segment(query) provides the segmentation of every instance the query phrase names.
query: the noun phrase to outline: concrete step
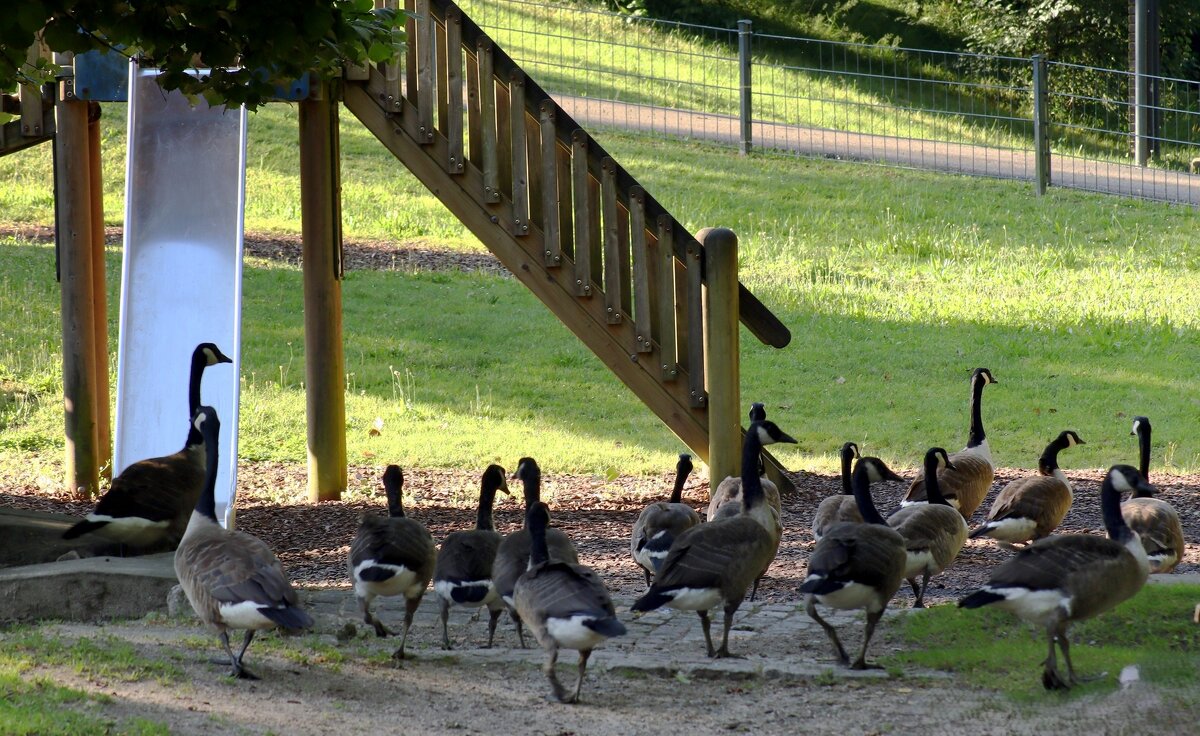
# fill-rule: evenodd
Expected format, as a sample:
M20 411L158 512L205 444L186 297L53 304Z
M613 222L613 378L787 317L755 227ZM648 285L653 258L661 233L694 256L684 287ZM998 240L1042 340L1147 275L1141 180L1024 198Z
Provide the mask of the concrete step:
M120 618L139 618L153 611L167 613L168 591L178 583L174 570L172 552L131 558L94 557L0 569L0 622L33 621L51 619L86 622Z

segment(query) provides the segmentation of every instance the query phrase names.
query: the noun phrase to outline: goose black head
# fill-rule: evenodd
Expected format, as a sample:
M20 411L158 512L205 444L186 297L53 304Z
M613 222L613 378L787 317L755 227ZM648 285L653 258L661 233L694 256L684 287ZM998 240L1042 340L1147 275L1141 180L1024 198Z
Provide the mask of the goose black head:
M991 383L998 383L988 368L981 368L974 369L972 376L972 383L978 380L982 380L985 385Z
M1158 490L1147 481L1137 469L1131 466L1123 464L1112 465L1108 472L1105 485L1110 485L1118 494L1128 492L1145 496L1155 494Z
M935 472L940 469L946 469L955 470L956 468L950 460L947 452L944 448L938 447L933 447L928 450L924 459L924 465L927 477L931 470Z
M485 470L482 476L481 483L482 487L489 488L502 492L507 495L511 495L507 484L506 473L504 468L496 464L490 464Z
M523 484L524 498L527 509L540 500L541 471L536 461L530 457L521 457L512 478L519 479Z
M691 473L694 468L691 455L687 453L680 453L678 457L677 467L676 465L677 473L685 476Z
M785 433L773 422L769 420L763 420L758 422L754 422L747 432L754 432L762 445L768 445L776 443L797 443L797 441L789 435Z
M847 442L842 445L839 455L843 458L857 459L861 457L857 444L853 442Z
M1067 430L1060 433L1056 439L1056 441L1063 448L1086 444L1078 435L1075 431Z
M764 404L761 402L753 402L749 414L749 418L751 422L766 420L766 413Z
M865 476L870 483L874 483L882 481L904 481L905 479L890 469L879 457L867 456L859 459L855 466L854 472L856 476Z
M202 357L205 365L210 366L220 363L232 363L232 359L227 356L213 343L208 342L198 344L194 352L194 356Z
M192 421L192 430L203 439L206 439L219 436L220 422L215 409L209 406L202 406L198 408Z
M1151 423L1147 416L1134 416L1130 435L1139 435L1143 433L1149 433L1151 430Z
M390 516L399 517L404 516L402 501L402 493L404 478L401 468L397 465L391 463L384 471L382 478L387 497Z
M535 533L539 529L543 531L549 527L550 517L548 505L540 501L531 505L526 512L526 523L531 533Z

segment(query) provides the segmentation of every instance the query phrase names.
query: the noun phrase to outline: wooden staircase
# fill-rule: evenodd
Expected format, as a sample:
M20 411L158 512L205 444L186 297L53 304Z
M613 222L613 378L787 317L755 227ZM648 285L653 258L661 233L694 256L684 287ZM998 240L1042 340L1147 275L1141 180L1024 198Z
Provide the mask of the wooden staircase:
M345 83L342 103L625 383L628 387L700 457L709 462L709 400L705 378L705 248L459 8L448 0L409 0L408 50L404 62L367 69L364 79ZM763 343L782 348L791 340L787 328L743 286L737 284L737 304L742 324ZM767 455L768 475L788 486L778 463Z

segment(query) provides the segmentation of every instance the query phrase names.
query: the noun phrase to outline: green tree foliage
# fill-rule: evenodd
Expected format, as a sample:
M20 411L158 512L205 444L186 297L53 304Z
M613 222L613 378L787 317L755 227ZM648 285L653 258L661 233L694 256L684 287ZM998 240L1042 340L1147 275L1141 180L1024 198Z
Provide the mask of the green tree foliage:
M275 83L294 79L310 71L325 79L334 76L344 63L378 62L388 59L403 46L403 12L374 9L372 0L18 0L0 14L0 90L12 90L19 82L46 82L55 69L50 65L26 65L26 52L40 30L44 42L52 51L77 53L98 49L140 56L163 71L163 86L218 103L246 104L251 110L269 99ZM199 77L188 72L198 66L212 71Z

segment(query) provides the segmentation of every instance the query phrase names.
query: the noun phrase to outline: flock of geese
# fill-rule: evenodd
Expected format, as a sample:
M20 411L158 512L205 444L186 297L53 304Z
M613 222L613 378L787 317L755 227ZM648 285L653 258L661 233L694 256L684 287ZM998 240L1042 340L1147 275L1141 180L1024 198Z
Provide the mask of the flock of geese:
M1073 501L1071 484L1058 465L1058 453L1083 442L1075 432L1063 431L1044 449L1037 474L1005 485L981 524L971 531L966 524L991 487L995 473L981 417L982 392L995 378L983 367L972 374L969 442L960 453L930 448L898 511L885 518L873 504L871 483L904 480L875 457L861 457L854 442L841 447L842 493L822 500L811 523L816 541L801 588L807 613L824 629L841 664L866 669L868 645L885 608L906 580L921 608L930 579L952 564L968 538L989 537L1015 552L981 588L958 601L960 608L995 606L1046 629L1049 648L1042 679L1046 689L1068 688L1078 680L1070 662L1067 626L1110 609L1139 591L1150 572L1170 572L1184 555L1180 518L1147 482L1151 423L1143 416L1133 422L1139 440L1141 469L1114 464L1104 476L1099 501L1107 537L1083 534L1053 535ZM393 464L383 473L388 515L363 514L346 562L363 620L382 638L394 634L371 611L376 597L403 597L406 615L395 658L402 658L413 617L430 585L440 605L443 648L452 648L446 624L451 606L488 609L488 646L492 646L499 617L507 610L524 648L526 625L547 654L544 670L555 698L569 703L578 701L590 652L604 640L626 633L602 579L584 564L568 536L550 525L549 508L540 500L541 470L534 458L523 457L512 477L523 484L525 527L503 537L494 528L492 511L497 492L509 494L507 471L492 464L482 474L475 527L451 533L438 545L424 525L404 515L402 470ZM215 409L200 404L200 379L205 368L230 361L214 344L204 342L194 350L189 388L190 431L179 453L133 463L118 476L92 512L63 536L91 533L137 548L175 547L175 569L184 593L201 619L218 633L234 677L255 679L242 660L257 630L277 627L297 632L313 625L273 552L255 536L221 528L214 513L220 422ZM670 499L648 505L633 526L629 552L646 577L647 591L630 606L634 613L666 607L698 613L709 657L730 657L729 632L738 608L774 561L783 531L779 491L762 473L763 446L796 442L754 405L744 440L740 476L723 479L712 493L706 521L680 498L693 463L681 454ZM833 626L821 617L818 606L866 612L865 632L857 657L852 663ZM579 652L577 680L569 690L557 680L556 665L560 648ZM721 642L714 647L709 611L723 608ZM228 631L246 632L236 655ZM1066 665L1065 676L1057 667L1056 646Z

